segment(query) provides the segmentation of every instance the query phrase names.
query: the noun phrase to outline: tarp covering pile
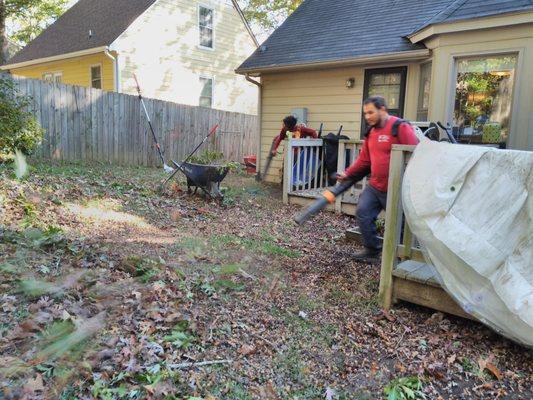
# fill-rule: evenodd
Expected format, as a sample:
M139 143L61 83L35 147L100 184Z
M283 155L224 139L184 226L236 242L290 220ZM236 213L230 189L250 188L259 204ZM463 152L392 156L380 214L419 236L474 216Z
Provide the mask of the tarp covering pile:
M506 337L528 346L533 346L533 152L502 150L477 146L460 145L423 140L417 147L405 172L402 190L402 199L406 219L421 245L428 263L433 264L441 276L445 289L465 311Z

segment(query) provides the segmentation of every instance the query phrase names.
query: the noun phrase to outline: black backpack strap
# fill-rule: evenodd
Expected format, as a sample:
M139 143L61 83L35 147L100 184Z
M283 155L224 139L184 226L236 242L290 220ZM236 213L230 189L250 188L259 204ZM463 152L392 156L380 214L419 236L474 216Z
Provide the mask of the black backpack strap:
M396 137L397 136L399 131L399 127L404 123L410 124L410 122L406 120L398 118L393 124L392 129L392 136Z

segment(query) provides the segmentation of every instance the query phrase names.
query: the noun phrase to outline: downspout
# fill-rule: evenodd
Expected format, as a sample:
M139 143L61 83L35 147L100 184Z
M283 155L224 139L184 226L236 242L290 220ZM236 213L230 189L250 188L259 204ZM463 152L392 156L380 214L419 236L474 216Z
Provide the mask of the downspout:
M119 94L121 90L120 83L120 72L118 62L118 52L115 57L109 52L109 48L106 48L104 52L105 55L110 58L113 62L114 87L114 91Z
M262 149L262 93L263 85L259 82L251 78L249 74L245 74L245 79L249 82L257 86L258 88L258 108L259 128L259 132L258 155L256 163L256 170L257 176L260 176L261 159Z

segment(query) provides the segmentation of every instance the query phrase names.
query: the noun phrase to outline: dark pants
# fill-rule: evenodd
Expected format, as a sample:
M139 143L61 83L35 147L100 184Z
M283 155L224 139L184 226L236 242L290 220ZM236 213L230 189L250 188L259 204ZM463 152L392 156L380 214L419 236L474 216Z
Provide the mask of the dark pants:
M378 190L369 185L367 185L360 195L357 207L356 216L358 225L363 237L364 246L371 249L377 249L381 248L381 244L378 240L376 226L375 222L380 212L386 208L387 193Z

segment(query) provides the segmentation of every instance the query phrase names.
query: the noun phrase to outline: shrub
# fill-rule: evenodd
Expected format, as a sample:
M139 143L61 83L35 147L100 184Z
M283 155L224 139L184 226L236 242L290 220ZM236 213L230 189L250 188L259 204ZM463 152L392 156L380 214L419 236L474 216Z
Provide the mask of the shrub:
M31 102L31 98L20 93L17 89L12 79L6 76L0 76L0 155L13 154L16 149L29 156L35 150L42 140L43 134L43 130L31 112L27 111Z

